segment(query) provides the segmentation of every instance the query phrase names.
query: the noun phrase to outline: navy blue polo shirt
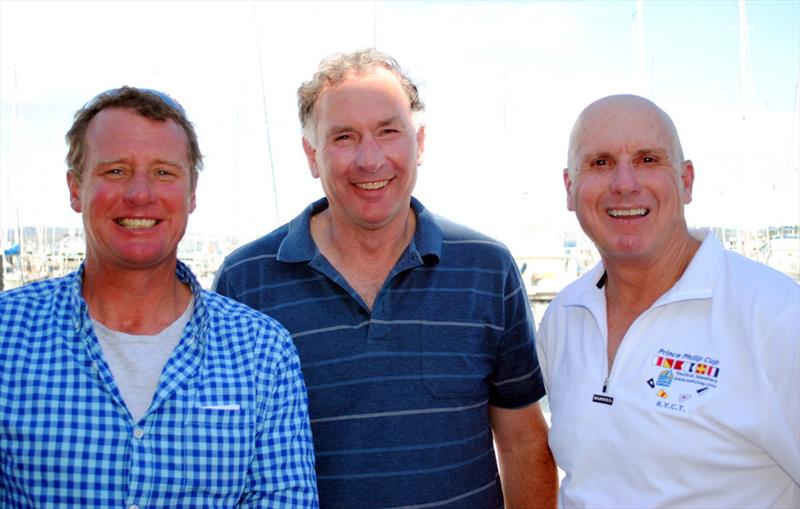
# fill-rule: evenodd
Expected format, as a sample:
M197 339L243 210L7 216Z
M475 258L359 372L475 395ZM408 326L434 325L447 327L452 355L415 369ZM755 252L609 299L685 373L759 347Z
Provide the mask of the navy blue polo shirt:
M440 507L495 508L503 505L489 419L489 405L511 409L531 404L545 394L535 352L533 322L526 292L515 262L504 244L434 215L413 197L411 205L417 216L416 234L389 274L371 309L318 250L310 234L310 217L328 207L326 198L313 203L290 223L236 250L225 260L218 273L214 289L277 319L290 331L298 349L308 392L321 507L331 508L392 507Z

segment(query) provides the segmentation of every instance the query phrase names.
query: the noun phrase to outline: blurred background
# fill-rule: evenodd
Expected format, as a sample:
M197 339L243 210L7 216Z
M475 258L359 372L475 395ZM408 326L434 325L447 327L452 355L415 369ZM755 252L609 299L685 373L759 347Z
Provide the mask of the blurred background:
M608 94L636 93L652 99L672 115L696 172L694 199L687 209L689 225L711 227L727 246L800 279L800 1L634 1L296 1L0 1L0 244L5 288L72 270L83 257L81 217L70 209L65 181L65 135L75 111L100 91L126 84L163 90L181 102L196 126L206 164L198 186L198 204L180 251L208 287L221 260L230 250L287 222L323 192L304 162L295 91L328 53L374 47L394 55L417 83L428 108L426 152L415 195L435 212L485 232L506 243L518 259L534 302L546 303L555 292L596 262L598 256L566 208L562 177L569 131L578 113L591 101Z

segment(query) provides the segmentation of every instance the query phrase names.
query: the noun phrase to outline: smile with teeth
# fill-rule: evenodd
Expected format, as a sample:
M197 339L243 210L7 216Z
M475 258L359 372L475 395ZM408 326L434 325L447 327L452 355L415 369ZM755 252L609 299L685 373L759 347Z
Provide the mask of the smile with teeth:
M121 218L117 219L117 223L126 228L135 229L149 228L155 225L158 222L154 219L144 218Z
M644 216L648 214L650 210L643 208L637 208L633 209L612 209L608 210L608 214L613 217L634 217Z
M389 184L389 180L380 180L382 181L365 182L361 182L353 184L360 189L369 190L375 190L380 189Z

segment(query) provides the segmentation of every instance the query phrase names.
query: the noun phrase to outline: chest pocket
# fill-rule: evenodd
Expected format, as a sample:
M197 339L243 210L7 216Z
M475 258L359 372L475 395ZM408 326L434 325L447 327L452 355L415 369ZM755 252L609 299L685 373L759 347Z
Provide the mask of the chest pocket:
M494 354L495 348L492 334L481 324L463 324L449 325L420 325L420 344L423 382L428 391L436 398L460 398L471 401L480 401L488 398L489 385L494 373L495 358Z
M188 411L184 420L182 443L183 447L184 478L192 491L216 496L233 495L237 498L243 490L248 468L254 453L255 431L255 414L251 409L229 410L194 408Z

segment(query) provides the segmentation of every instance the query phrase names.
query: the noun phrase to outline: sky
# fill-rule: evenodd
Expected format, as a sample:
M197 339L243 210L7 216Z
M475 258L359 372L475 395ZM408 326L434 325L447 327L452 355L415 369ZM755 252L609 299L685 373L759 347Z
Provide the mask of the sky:
M189 231L231 235L243 242L266 233L297 215L309 202L323 195L319 183L311 177L303 154L296 105L296 88L313 74L320 60L330 53L373 47L392 54L417 82L426 105L426 151L415 195L435 212L495 236L520 253L549 249L545 240L579 227L566 208L562 177L569 131L578 113L593 100L614 93L636 93L651 98L672 116L696 171L694 201L686 209L690 225L758 228L778 224L800 224L798 81L800 74L800 2L796 0L746 1L746 45L741 46L738 1L423 1L295 1L0 1L0 226L7 228L17 224L80 227L80 216L70 209L65 178L65 136L75 111L99 92L125 84L162 90L181 102L196 127L206 164L198 186L198 207L190 220Z

